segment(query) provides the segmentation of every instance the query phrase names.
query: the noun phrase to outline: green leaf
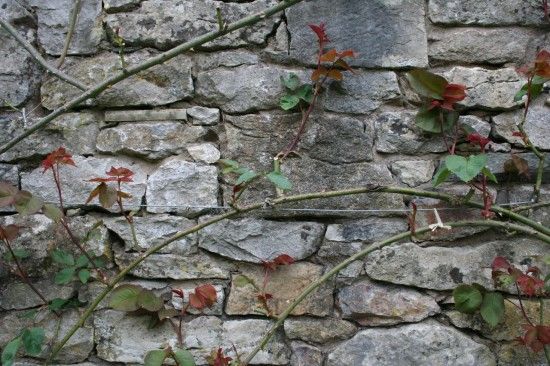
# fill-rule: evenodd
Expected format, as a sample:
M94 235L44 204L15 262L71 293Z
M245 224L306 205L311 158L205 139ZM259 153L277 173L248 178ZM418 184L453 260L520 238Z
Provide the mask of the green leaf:
M451 172L446 166L444 162L442 162L438 170L435 174L432 181L433 186L436 187L447 180L451 173Z
M290 181L284 176L280 173L273 171L266 175L268 180L269 180L274 184L275 184L277 188L284 190L288 190L292 189L292 185Z
M550 255L545 255L543 259L544 263L550 266Z
M483 297L481 291L473 286L464 284L459 286L453 291L453 295L456 309L463 313L472 313L476 311L480 306L482 302Z
M313 100L313 89L311 85L307 84L304 84L306 85L302 85L296 92L295 95L310 105Z
M17 352L21 344L21 339L22 338L18 337L9 342L4 348L1 357L2 366L9 366L13 365Z
M544 84L548 79L543 78L537 75L533 78L530 89L531 99L535 99L537 97L542 93ZM524 96L528 94L529 84L527 83L522 86L522 87L516 94L514 98L514 102L521 101Z
M138 296L143 290L141 287L133 285L128 284L124 284L116 288L113 292L110 299L110 307L116 310L125 311L135 311L139 309L138 300Z
M490 168L484 167L482 170L482 174L483 174L491 181L495 183L498 183L496 176L488 169Z
M89 261L86 255L83 254L78 257L77 257L75 265L76 265L76 267L80 268L88 266L90 262Z
M17 259L24 259L29 257L32 254L25 249L13 249L13 253ZM8 251L4 254L4 258L6 261L10 261L14 259L13 258L12 253Z
M63 213L57 206L47 203L42 207L42 211L46 217L50 219L55 222L60 222L63 218L64 217Z
M33 356L37 356L41 352L45 337L45 333L43 328L34 327L34 328L25 329L22 335L22 339L25 351L29 355Z
M172 356L178 365L179 366L196 366L195 361L191 353L187 350L176 348L174 348L172 352Z
M447 112L442 112L436 108L429 110L425 107L422 107L417 114L415 118L416 124L418 127L424 131L432 133L439 133L447 131L453 126L457 114L453 112L449 113ZM443 120L440 119L440 112L443 113Z
M60 249L54 249L51 254L52 259L56 262L56 263L68 266L73 266L75 265L75 261L73 255Z
M41 210L43 205L43 201L38 198L33 196L30 192L26 191L19 191L15 197L15 201L14 206L18 213L22 215L30 215L36 213Z
M442 77L421 69L416 69L406 74L406 77L409 82L410 86L419 94L423 96L438 99L443 101L443 95L445 87L448 83L446 79Z
M63 269L56 274L54 280L56 284L61 285L66 284L72 281L74 277L76 268L74 267L69 267Z
M487 323L493 327L495 326L503 319L505 307L504 306L504 298L500 293L496 292L488 292L484 294L483 299L480 310L480 313L482 317Z
M239 185L250 182L252 180L258 176L259 174L249 169L246 169L246 171L240 175L235 183L235 185Z
M38 314L38 310L36 309L32 309L30 310L25 312L21 314L18 314L17 317L21 319L34 319L37 314Z
M300 85L300 81L298 77L295 73L290 73L287 78L285 78L281 76L281 81L284 86L289 89L293 91L297 89Z
M64 305L68 302L68 300L59 298L55 298L49 302L48 307L51 311L58 311L62 309Z
M254 286L255 285L253 281L248 277L244 275L238 274L240 275L236 275L233 279L232 282L235 287L242 287L246 286L250 284Z
M162 366L163 363L167 355L166 351L162 350L154 350L147 352L147 353L144 360L144 365L147 366Z
M450 155L446 157L445 162L448 169L464 182L469 182L477 176L482 170L484 168L487 161L487 155L483 154L473 155L466 158L456 155Z
M81 269L78 273L78 277L81 282L81 283L86 284L88 281L91 275L90 271L87 269Z
M163 300L159 297L155 295L153 291L149 290L142 290L138 296L137 302L138 306L145 309L149 311L155 312L161 310L163 307Z
M95 266L100 268L105 267L106 263L104 259L100 257L97 257L93 259Z
M280 107L284 110L290 110L297 106L300 102L300 98L294 95L286 95L281 98L280 103Z

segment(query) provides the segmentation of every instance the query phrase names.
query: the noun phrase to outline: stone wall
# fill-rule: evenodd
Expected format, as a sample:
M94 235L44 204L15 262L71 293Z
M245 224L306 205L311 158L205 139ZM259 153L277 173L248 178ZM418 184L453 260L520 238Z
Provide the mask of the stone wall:
M233 159L258 171L270 169L273 156L290 140L300 116L277 109L283 90L279 79L293 71L306 81L315 59L315 39L307 24L325 22L334 48L352 48L360 54L352 63L358 72L328 86L300 145L300 156L289 158L282 171L294 182L291 194L375 184L430 188L432 176L446 150L440 139L424 135L414 125L417 98L404 82L404 73L412 67L431 68L454 82L469 86L461 122L492 138L488 163L502 183L492 188L500 202L529 201L534 173L529 179L506 175L502 164L513 151L528 160L532 173L538 160L511 134L523 110L512 98L524 82L514 68L533 59L538 49L550 47L550 27L539 0L315 0L295 5L282 15L227 36L121 82L71 113L65 114L0 157L0 177L55 202L57 195L49 175L43 175L39 162L51 150L64 145L74 156L76 166L61 169L66 204L77 232L82 237L98 219L103 221L86 244L95 255L103 255L112 273L164 239L219 212L211 207L227 205L231 187L216 165L220 158ZM521 334L521 322L512 303L506 303L507 321L492 330L477 318L453 311L451 292L457 284L476 282L492 288L489 266L494 255L504 255L518 263L544 265L534 256L549 252L542 242L499 232L470 228L426 235L421 241L393 245L354 263L304 301L253 363L264 365L526 365L530 356L513 341ZM404 210L411 201L396 195L373 194L302 203L220 223L172 244L133 270L127 281L153 290L170 301L170 287L190 289L200 284L213 283L219 296L216 306L186 319L185 343L201 361L218 345L247 355L273 322L259 314L253 287L237 287L232 281L239 272L261 282L262 262L285 252L298 262L275 271L268 286L274 311L279 312L309 284L345 257L375 241L408 229ZM112 41L117 28L126 42L125 60L131 65L216 27L215 7L219 5L228 22L274 4L277 0L85 0L63 70L90 86L119 69L119 54ZM25 129L39 118L79 94L79 90L46 74L3 29L0 33L0 145ZM109 309L105 302L69 342L58 361L67 365L142 364L145 352L176 340L168 322L149 331L145 319ZM86 303L102 289L99 282L58 286L51 281L57 269L47 253L54 247L72 248L62 231L41 214L25 218L3 210L0 224L16 223L25 229L14 245L32 252L26 262L33 280L49 299L75 297ZM72 0L0 0L0 12L52 63L62 51ZM85 180L101 175L112 166L127 166L137 174L126 190L133 195L128 207L141 209L136 216L138 246L134 245L124 218L93 205L82 205L94 184ZM31 321L20 315L42 303L0 265L0 348ZM538 149L550 151L550 111L547 93L530 111L525 127ZM260 184L243 196L244 203L275 196L272 186ZM443 210L439 211L444 221L459 218L479 218L479 210ZM57 323L53 314L40 313L37 320L51 339ZM80 310L65 312L60 328L62 334L74 323ZM550 225L550 211L541 208L532 215L545 225ZM421 208L448 206L433 199L414 199ZM428 211L419 211L419 224L433 223L434 216ZM525 301L528 313L537 315L538 301ZM542 185L543 200L550 200L550 184ZM452 183L443 187L460 193L465 187ZM17 366L34 365L39 361L17 362ZM547 162L544 181L549 182L550 166ZM532 362L543 365L543 359L536 355Z

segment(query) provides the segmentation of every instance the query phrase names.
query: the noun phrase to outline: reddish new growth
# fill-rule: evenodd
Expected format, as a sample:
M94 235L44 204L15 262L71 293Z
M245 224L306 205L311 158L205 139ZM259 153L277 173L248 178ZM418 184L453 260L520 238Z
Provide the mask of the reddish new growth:
M496 286L512 282L516 284L523 295L530 296L541 295L545 294L544 281L540 277L541 272L539 268L534 266L529 268L524 272L509 263L507 259L503 257L496 257L493 261L491 268L492 268L492 277Z
M208 361L210 366L229 366L232 359L233 358L225 356L222 348L218 348L216 352L216 350L212 352L212 354L208 357Z
M61 180L59 170L59 165L64 165L77 166L73 160L71 155L67 152L65 148L60 147L52 152L42 161L43 173L51 169L56 187L61 210L63 211L64 209L62 194L61 189Z
M279 266L288 265L294 263L294 259L290 256L286 254L282 254L270 261L261 261L264 268L264 275L262 287L261 292L257 295L257 299L261 302L262 306L266 311L268 316L273 315L271 310L268 304L268 300L272 299L273 295L266 292L266 288L269 281L269 277L270 273L276 270Z
M518 69L518 72L524 75L529 78L534 76L538 76L542 78L550 78L550 52L543 49L537 55L535 60L533 64L524 66Z
M98 177L87 180L90 182L98 182L100 183L90 194L86 202L87 203L91 202L95 197L98 197L101 205L105 208L110 208L113 204L118 203L121 214L124 214L122 199L131 198L131 195L121 190L121 183L133 182L133 178L134 173L129 169L122 167L116 168L112 166L110 170L106 173L108 177ZM108 182L116 182L118 186L116 190L107 185Z
M523 337L519 337L517 340L519 343L524 345L529 348L534 352L539 352L543 350L545 345L550 345L550 327L541 325L524 325L525 333Z
M454 111L454 104L465 99L466 95L466 86L461 84L456 84L448 83L444 88L443 99L434 99L432 100L428 109L430 110L438 107L450 111Z

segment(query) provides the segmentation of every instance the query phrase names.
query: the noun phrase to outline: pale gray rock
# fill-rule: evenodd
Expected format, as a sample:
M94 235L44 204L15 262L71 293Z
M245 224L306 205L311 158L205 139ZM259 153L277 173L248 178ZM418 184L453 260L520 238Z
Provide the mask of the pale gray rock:
M205 137L207 131L204 127L187 125L182 122L159 122L125 123L112 128L108 128L101 130L97 138L97 142L96 146L99 152L114 154L123 154L145 158L149 160L157 160L165 158L172 155L180 154L186 150L186 145L200 141Z
M531 202L533 195L533 185L529 184L530 185L511 185L508 187L504 187L498 192L497 203L515 203L518 205L525 205ZM550 211L546 206L541 208L532 210L531 213L530 218L550 228ZM550 185L542 183L540 193L539 202L545 202L550 201Z
M529 348L518 346L517 342L511 342L507 343L501 342L498 346L496 353L499 366L513 366L522 365L543 366L547 365L547 361L544 352L534 353Z
M249 218L234 220L225 220L205 228L199 233L199 247L235 260L259 263L273 259L279 255L284 254L290 255L295 260L301 260L316 252L320 244L324 230L324 225L313 222L283 222Z
M98 136L101 119L97 113L83 111L78 113L67 113L58 117L45 127L46 131L51 131L60 136L60 140L55 146L52 142L52 147L50 151L43 151L48 153L60 146L65 147L71 154L80 155L90 155L95 153L95 142Z
M187 121L187 113L186 109L162 109L160 110L137 110L115 111L106 111L104 118L106 122L125 122L148 121L161 121L180 120Z
M27 0L36 12L38 23L38 40L41 47L50 55L60 55L63 49L73 2L72 0L49 0L45 2L41 0ZM103 36L103 30L101 14L102 10L102 0L84 0L81 5L74 32L69 48L69 55L91 54L95 53Z
M180 55L160 65L155 66L134 76L127 78L101 93L97 98L89 100L84 104L106 107L152 106L167 104L192 97L193 93L193 82L191 78L191 63L188 56ZM68 56L64 71L88 85L94 85L121 71L121 65L119 55L115 53L101 53L93 57L83 59ZM41 91L42 105L48 109L54 109L81 94L80 90L55 78L51 78L42 85ZM142 50L125 54L124 59L129 68L155 55L151 50Z
M199 254L182 256L177 254L155 254L148 257L138 266L129 272L136 277L151 279L162 279L168 278L178 280L210 279L212 278L227 279L230 275L230 271L235 268L232 264L202 253L197 253ZM120 253L115 256L115 260L118 266L122 268L126 266L138 258L141 254L129 253Z
M11 184L16 187L18 187L19 181L19 168L17 165L5 164L0 164L0 181L3 181Z
M285 320L284 325L284 330L287 337L293 340L299 340L310 343L320 343L320 344L348 339L354 335L358 328L352 323L348 321L336 318L324 318L320 319L314 318L290 318Z
M429 17L432 22L448 25L481 25L485 26L524 25L541 25L545 24L544 13L539 1L520 2L513 0L488 0L484 1L466 0L432 0L429 4Z
M224 287L220 285L213 285L216 291L216 301L213 306L198 310L192 307L188 307L186 311L191 314L214 315L221 316L223 313L223 308L225 300L225 296ZM174 308L178 310L182 309L183 304L189 304L189 295L194 292L195 286L186 285L180 286L172 283L172 288L182 289L184 293L183 303L181 297L177 296L173 293L171 293L171 303Z
M464 115L459 117L458 123L462 126L473 129L477 133L484 137L489 137L491 130L491 124L483 119L476 116L470 115Z
M367 329L360 332L353 338L338 345L327 357L326 366L354 365L371 366L441 365L470 366L470 365L491 366L496 366L495 357L487 346L479 344L454 328L442 325L433 320L429 320L421 323L406 325L394 328Z
M132 10L138 7L140 3L145 0L103 0L104 10L108 13Z
M461 27L459 28L433 28L429 33L429 54L430 60L440 63L450 62L476 64L482 63L499 65L510 62L520 64L523 62L527 49L527 44L541 33L532 29L517 27L506 28L506 32L501 28L483 28L473 27L471 28Z
M27 20L34 21L34 17L31 8L26 3L18 1L12 0L0 0L0 8L2 11L1 17L11 23L16 21L20 21Z
M187 109L187 114L191 117L193 125L215 125L219 123L220 117L220 113L219 109L215 108L210 108L198 106L195 106Z
M416 113L412 111L400 111L396 112L385 112L380 115L375 122L376 140L376 151L384 153L396 153L412 155L416 155L426 153L434 153L446 151L446 148L441 138L437 136L424 135L420 128L416 127L415 118Z
M138 10L131 12L106 15L105 22L110 31L120 28L119 35L124 39L126 44L132 46L149 46L163 49L167 49L211 31L218 30L215 8L220 7L224 21L230 23L240 19L248 15L256 13L276 4L276 0L256 0L240 4L209 0L198 1L186 0L174 2L167 2L163 0L148 0L142 2ZM260 45L264 43L267 37L271 32L277 19L272 17L265 20L254 26L237 31L203 45L202 48L234 47L249 45Z
M209 143L202 144L193 144L186 147L187 151L192 158L197 162L209 164L213 164L219 161L221 156L220 152L217 147L213 144Z
M379 284L365 279L339 290L337 301L343 318L354 320L363 326L383 326L397 324L407 322L417 322L434 315L440 312L440 308L433 298L418 291L404 287Z
M203 53L199 53L197 52L193 54L194 59L193 72L199 72L207 70L210 70L222 67L227 67L229 68L246 65L256 65L260 63L260 57L255 53L249 50L241 49L237 49L233 50L220 50L215 52Z
M291 342L292 355L290 361L290 365L295 366L322 366L324 356L321 350L315 347L305 343L301 342Z
M425 11L424 2L417 0L395 0L369 1L343 0L336 2L328 0L301 2L286 11L288 30L291 36L289 49L291 60L309 64L315 63L317 50L317 38L307 25L326 22L327 34L331 42L327 47L336 47L340 49L352 49L359 54L357 59L350 61L352 65L364 67L378 68L424 67L428 65L426 32L424 19Z
M84 205L90 193L99 184L95 182L90 182L87 180L97 177L105 177L107 172L112 167L124 167L134 171L133 182L123 183L122 190L132 195L132 197L123 201L126 208L135 208L141 205L141 199L145 192L146 183L146 174L143 168L136 163L128 160L123 160L119 158L104 158L72 156L76 166L64 165L60 166L61 184L65 206L70 207ZM55 184L53 179L44 179L43 169L39 167L28 173L21 173L21 182L22 188L35 194L47 201L54 202L58 202L58 196ZM96 198L88 205L99 205L98 199ZM110 210L117 212L120 210L114 205Z
M174 212L182 214L191 214L203 211L203 206L217 206L217 196L218 192L217 171L216 167L198 164L186 161L180 158L176 157L164 161L149 177L147 185L147 192L146 196L148 204L147 211L154 213ZM169 207L171 206L184 206L182 207Z
M368 275L374 279L393 283L437 290L451 290L461 283L472 283L476 282L488 288L493 288L490 264L495 256L505 256L515 263L521 262L527 258L533 258L548 252L544 243L529 239L516 239L512 241L494 241L475 246L441 247L430 247L424 248L412 243L397 244L386 247L369 254L365 260L365 269ZM547 267L541 260L531 259L530 264L539 266L544 274Z
M522 102L514 102L514 97L517 92L522 86L524 82L514 68L503 68L495 70L491 70L478 67L468 67L457 66L445 73L445 76L450 83L462 84L466 86L466 98L462 101L458 103L469 108L479 108L493 110L508 110L516 108L520 106Z
M327 89L324 107L326 110L334 112L360 114L367 114L375 110L383 104L398 99L400 95L396 74L392 72L382 71L364 71L356 75L345 75L343 81L330 83Z
M539 159L532 153L516 153L517 156L527 161L529 169L529 177L525 177L524 175L519 176L518 174L505 172L504 166L507 161L511 159L510 153L488 153L488 157L487 166L496 176L499 181L505 179L509 181L534 182L536 177L536 172L538 167ZM543 182L547 181L550 177L550 160L545 160L543 168Z
M17 310L26 309L43 305L44 303L34 292L29 289L28 285L23 282L18 278L15 282L7 282L0 285L0 308L7 310ZM48 301L50 301L56 298L68 299L75 293L76 289L75 283L71 283L66 285L57 285L50 279L31 280L34 285Z
M393 173L397 175L402 182L411 187L414 187L427 182L431 181L435 169L435 165L434 161L428 160L403 160L401 161L396 161L391 164L391 169Z
M195 222L185 218L162 214L160 215L146 215L142 217L134 216L133 219L137 241L136 245L132 237L131 228L124 217L104 219L105 226L110 230L114 232L123 240L126 251L144 251L163 242L178 232L194 226ZM197 238L196 234L191 234L175 241L157 252L161 254L175 254L186 255L196 252L197 242Z

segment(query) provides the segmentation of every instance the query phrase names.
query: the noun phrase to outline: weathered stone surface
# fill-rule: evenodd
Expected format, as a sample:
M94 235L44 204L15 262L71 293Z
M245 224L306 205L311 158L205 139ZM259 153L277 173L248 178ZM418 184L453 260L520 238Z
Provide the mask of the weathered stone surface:
M58 340L58 334L68 334L69 329L77 322L80 314L75 310L69 310L63 314L60 324L59 319L56 315L48 311L42 311L38 313L34 320L21 317L26 311L8 313L0 318L0 347L4 347L10 340L18 335L24 327L40 327L44 329L45 333L45 340L44 344L50 344L51 341ZM77 330L60 352L54 361L65 364L69 364L81 362L88 358L94 347L94 335L92 327L87 323ZM48 358L50 352L48 347L43 347L43 351L36 357L42 359ZM59 333L56 332L59 323L59 328Z
M477 64L481 63L494 64L502 64L510 62L520 64L524 60L528 43L535 37L541 34L535 30L520 27L506 28L506 32L501 28L469 28L461 27L459 28L434 28L429 33L429 54L430 60L437 62L451 62Z
M395 153L415 155L416 154L447 151L441 138L432 136L424 136L421 130L415 125L415 118L416 112L410 111L400 111L398 112L386 112L381 114L377 119L375 123L376 139L376 151L384 153Z
M491 130L491 124L483 119L473 115L464 115L459 117L459 124L462 126L466 126L472 129L477 133L484 137L489 137Z
M49 0L45 2L41 0L27 0L36 12L38 20L38 40L40 45L48 54L55 55L60 55L63 49L69 22L73 1L69 0ZM103 30L101 17L102 5L102 0L83 0L70 45L68 53L73 55L80 54L92 54L97 51L100 42L103 36Z
M533 182L535 181L539 160L533 153L517 153L516 155L527 161L527 164L529 168L529 176L521 175L514 173L509 173L505 171L504 166L506 162L511 159L510 153L489 153L488 156L487 166L495 175L499 181L503 181L505 179L508 181ZM543 168L543 182L550 180L550 160L545 160Z
M101 152L113 154L124 154L137 156L152 160L156 160L179 154L185 151L186 145L194 142L201 141L207 133L206 129L200 126L191 126L178 122L153 122L149 123L127 123L111 128L101 130L97 138L96 148Z
M146 198L149 205L146 210L154 213L173 212L184 214L190 214L202 211L202 206L217 206L218 183L217 182L217 167L195 164L197 163L188 162L178 157L167 159L148 178ZM188 209L184 207L170 207L170 205L187 206L196 206Z
M348 321L336 318L325 318L321 319L311 318L291 318L284 321L284 329L285 333L289 339L300 340L310 343L325 343L347 339L354 335L358 328L352 323Z
M418 322L430 316L437 314L440 310L438 305L432 297L409 288L387 285L383 285L364 279L340 290L337 301L342 313L342 317L348 319L352 319L364 326L377 326L397 324L407 322Z
M516 239L512 241L493 241L476 246L440 247L430 247L424 248L412 243L397 244L383 248L370 254L365 258L365 269L368 275L374 279L399 284L438 290L450 290L462 283L472 283L476 282L488 288L493 288L490 265L495 256L504 256L517 263L527 260L533 265L540 266L544 274L548 266L538 259L529 259L546 253L547 249L543 243L528 239Z
M216 52L202 53L197 52L193 54L194 58L194 71L200 72L201 71L210 70L222 67L227 67L229 68L246 65L256 65L260 63L260 57L255 53L251 51L243 49L237 49L235 50L221 50Z
M353 338L340 344L327 357L326 366L355 365L370 366L433 365L447 365L464 366L475 365L492 366L496 365L495 359L489 348L472 340L454 328L442 325L431 319L422 323L412 324L394 328L368 329L360 332Z
M148 329L146 317L137 317L128 315L122 312L108 310L95 314L94 325L98 341L97 352L99 357L110 362L137 363L141 364L147 351L160 348L167 344L175 345L176 337L169 324L165 323L153 329ZM252 319L223 321L215 317L202 316L184 323L184 343L197 359L197 364L202 365L207 363L205 357L209 355L212 350L221 347L225 350L232 350L232 343L243 354L250 352L257 342L268 330L272 322L265 320ZM278 334L252 361L251 364L263 364L284 365L288 363L290 352ZM112 324L118 324L114 328Z
M42 305L44 305L44 303L34 292L29 289L28 285L18 279L16 282L11 282L3 283L0 287L0 308L7 310L17 310L26 309ZM48 301L58 298L68 299L72 296L76 288L75 284L59 285L55 284L51 279L44 279L40 280L31 280L34 285Z
M279 314L310 284L323 274L323 267L315 264L304 262L299 262L291 265L281 266L271 273L265 291L273 295L273 298L268 300L269 309L275 314ZM243 286L236 285L234 279L238 274L232 276L231 288L225 310L228 315L240 315L257 314L265 311L258 301L257 296L257 290L250 284ZM333 305L331 284L326 283L310 294L292 311L291 315L305 315L325 316L330 313ZM258 286L262 286L264 274L264 270L261 266L241 265L239 269L240 273L250 279Z
M530 106L525 123L524 128L531 142L538 148L544 150L550 150L550 131L548 127L550 124L550 107L544 105L543 100L537 100ZM504 113L493 117L494 135L516 145L524 146L522 139L511 134L518 131L517 125L521 122L524 113L523 109L518 111Z
M326 99L324 103L324 108L329 111L335 112L361 114L367 114L375 110L383 104L390 101L396 100L400 95L400 93L395 73L384 71L364 71L357 75L353 75L346 77L340 82L333 82L329 84L326 94Z
M216 291L216 302L210 307L204 309L198 310L192 307L188 307L186 311L191 314L214 315L221 316L223 313L223 308L225 300L225 296L224 287L220 285L213 285ZM180 285L174 283L171 288L183 289L184 295L183 304L189 304L189 295L194 292L196 286L186 285ZM180 310L182 309L182 301L181 297L177 296L173 293L171 293L171 303L174 308Z
M32 9L29 8L28 5L18 1L10 0L0 0L0 9L2 9L2 17L6 20L11 22L25 20L32 20L33 18Z
M103 0L103 3L105 11L109 13L114 12L131 10L138 7L140 3L145 0Z
M432 22L436 23L458 25L493 25L497 26L510 25L541 25L545 23L543 10L538 2L518 2L514 0L489 0L485 1L465 0L432 0L429 4L429 17Z
M426 67L428 62L426 34L424 18L424 2L416 0L400 0L394 1L386 0L373 2L369 1L342 0L337 2L326 0L301 2L287 10L288 30L291 36L289 52L291 60L309 64L315 63L317 48L317 40L307 25L312 23L316 24L331 19L327 26L327 33L334 47L341 49L352 49L359 53L358 59L350 61L354 65L365 67L382 67L389 68L412 67Z
M129 273L138 277L151 279L158 278L169 278L179 280L187 280L216 278L225 279L229 278L230 272L233 268L233 265L229 263L199 252L198 254L182 256L177 254L161 254L151 255L146 259ZM115 256L116 263L120 267L124 267L139 257L139 254L131 253L121 253Z
M37 77L37 69L32 58L28 52L20 46L18 42L2 28L0 30L0 57L2 60L2 67L0 73L0 107L19 106L26 102L31 97L38 82ZM17 29L26 40L33 43L37 34L33 29L19 28ZM26 12L23 7L18 6L11 14L15 16L19 15L23 16ZM11 16L9 7L7 17ZM10 5L10 7L15 7L15 5Z
M525 205L530 203L533 196L533 185L529 184L530 185L515 185L507 187L503 187L503 189L498 192L497 203L512 203L523 202L518 205ZM546 226L550 226L550 211L546 206L541 208L532 210L530 218ZM546 202L550 201L550 185L546 184L542 184L541 187L539 201L542 202Z
M290 361L290 365L295 366L322 366L323 361L324 357L321 350L305 343L299 342L291 342L292 354Z
M240 4L209 0L198 1L186 0L175 2L167 2L163 0L149 0L142 2L139 10L129 13L119 13L108 15L105 19L107 26L112 30L119 28L123 31L118 34L123 37L127 45L146 46L151 46L163 49L167 49L206 33L219 29L215 14L216 7L220 7L225 22L229 23L258 12L276 4L276 0L257 0ZM202 46L206 48L263 44L274 26L276 19L268 18L259 24L230 34Z
M432 178L435 169L435 165L434 161L426 160L403 160L401 161L396 161L391 164L391 169L393 173L397 175L400 180L408 186L413 187L420 185L420 184L429 182Z
M499 343L496 352L498 363L499 366L513 366L522 365L543 366L547 365L547 361L544 352L535 353L530 349L514 341L515 342L503 343Z
M104 91L96 99L86 101L86 104L104 107L154 105L163 105L191 97L193 93L193 84L190 71L191 63L187 56L181 55L120 82ZM102 53L93 57L82 59L68 56L65 67L67 73L89 85L97 84L105 78L119 72L121 67L119 55L115 53ZM48 109L54 109L81 94L80 90L55 78L51 78L43 84L41 89L42 105ZM124 58L129 67L155 55L151 51L142 50L126 54Z
M295 260L300 260L308 257L318 249L324 232L324 225L313 222L283 222L249 218L235 220L225 220L205 228L199 233L199 247L235 260L259 263L273 259L279 255L284 254L290 255Z
M138 110L116 111L106 111L104 118L106 122L125 122L148 121L159 121L182 120L187 121L187 113L186 109L162 109L160 110Z
M220 117L220 113L219 109L215 108L210 108L198 106L194 106L186 110L190 118L191 117L193 125L215 125L219 123Z
M470 108L480 108L494 110L503 110L517 108L522 102L514 102L514 96L524 83L522 79L513 68L504 68L495 70L491 70L478 67L467 68L467 67L458 66L445 73L445 77L452 83L462 84L466 86L466 98L460 104Z
M133 196L125 201L126 208L136 207L141 204L141 199L145 192L145 188L146 174L141 167L131 161L118 158L104 158L73 156L76 167L65 165L60 167L61 184L65 206L68 207L79 205L84 205L90 193L98 184L87 180L97 177L104 177L111 167L125 167L134 171L133 182L123 183L123 190ZM22 188L34 193L47 201L58 202L58 194L53 179L44 179L43 170L40 166L29 173L21 173L21 182ZM99 205L96 199L89 204L94 205ZM112 210L117 211L119 210L113 206Z
M209 164L217 163L221 156L220 152L217 147L213 144L209 143L205 143L203 144L195 144L189 145L186 149L190 156L197 162Z
M2 181L7 182L15 186L18 186L19 182L19 169L17 165L5 164L0 164L0 181Z
M184 230L195 225L194 221L185 218L161 214L162 215L148 215L141 217L133 216L136 237L138 243L134 244L130 227L124 217L104 219L105 226L117 234L123 240L126 251L144 251L163 242L179 231ZM196 252L197 238L196 234L191 234L175 241L156 253L169 254L176 254L185 255Z

